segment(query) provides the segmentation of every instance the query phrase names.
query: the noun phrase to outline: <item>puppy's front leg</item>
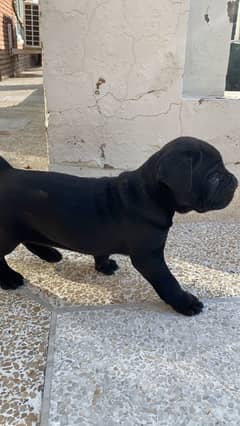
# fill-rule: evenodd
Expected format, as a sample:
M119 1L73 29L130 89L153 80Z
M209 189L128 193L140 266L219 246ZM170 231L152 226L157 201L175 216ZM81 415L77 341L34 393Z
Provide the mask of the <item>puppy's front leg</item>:
M157 249L152 252L148 252L140 255L135 253L131 257L132 264L151 284L160 297L162 299L168 304L172 306L177 312L190 316L198 314L203 310L203 304L193 295L183 290L166 265L162 249Z

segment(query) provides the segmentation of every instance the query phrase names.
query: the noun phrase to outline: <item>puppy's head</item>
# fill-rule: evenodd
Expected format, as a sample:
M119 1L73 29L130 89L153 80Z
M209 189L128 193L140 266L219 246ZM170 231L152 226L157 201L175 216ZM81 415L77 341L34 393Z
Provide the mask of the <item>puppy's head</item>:
M162 183L170 189L174 197L176 212L185 213L194 210L201 213L213 210L224 209L231 201L238 184L236 177L225 168L221 155L214 147L207 143L198 139L187 137L181 137L165 145L159 153L159 159L157 166L157 180Z

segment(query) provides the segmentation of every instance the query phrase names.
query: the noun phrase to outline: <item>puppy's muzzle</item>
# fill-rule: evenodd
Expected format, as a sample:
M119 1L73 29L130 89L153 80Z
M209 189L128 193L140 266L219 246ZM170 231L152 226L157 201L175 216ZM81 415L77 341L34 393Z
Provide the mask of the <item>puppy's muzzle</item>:
M211 198L211 209L215 210L216 209L222 209L226 207L232 200L235 192L238 186L238 181L236 177L232 174L228 172L220 182Z

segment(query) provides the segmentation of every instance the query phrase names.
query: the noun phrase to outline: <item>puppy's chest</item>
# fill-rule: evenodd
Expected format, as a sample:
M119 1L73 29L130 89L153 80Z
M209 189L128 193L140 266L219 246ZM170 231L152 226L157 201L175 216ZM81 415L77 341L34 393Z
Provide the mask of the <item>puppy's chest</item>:
M134 251L135 249L147 247L150 249L156 249L161 247L164 248L167 237L168 236L169 228L158 224L158 225L152 223L140 221L141 220L136 220L134 223L126 221L126 223L123 229L124 242L129 249L129 251Z

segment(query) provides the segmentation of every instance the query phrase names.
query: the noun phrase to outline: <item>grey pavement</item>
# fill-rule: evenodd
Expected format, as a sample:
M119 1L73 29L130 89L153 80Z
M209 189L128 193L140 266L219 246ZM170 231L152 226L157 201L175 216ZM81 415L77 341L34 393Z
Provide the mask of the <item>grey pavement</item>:
M6 80L0 83L0 155L2 155L14 165L23 168L47 169L48 165L47 152L47 147L45 135L44 100L42 78L42 71L38 69L34 69L31 71L25 71L20 78L15 78Z

